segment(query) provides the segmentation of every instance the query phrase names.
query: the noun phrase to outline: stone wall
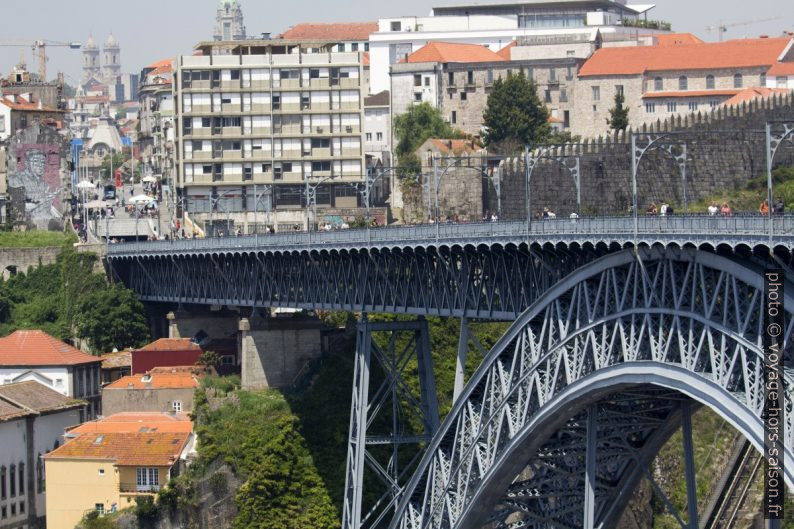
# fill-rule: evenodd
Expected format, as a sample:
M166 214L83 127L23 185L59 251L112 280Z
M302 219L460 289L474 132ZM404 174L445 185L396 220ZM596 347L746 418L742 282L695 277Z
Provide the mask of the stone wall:
M240 319L240 338L242 365L241 386L246 389L259 389L271 387L285 388L293 385L296 379L311 361L321 356L321 322L315 318L310 318L297 316L290 318L273 318L254 320Z
M763 177L766 171L766 157L764 127L768 121L794 121L794 94L757 100L734 107L718 107L714 111L673 118L640 128L637 132L673 133L658 145L676 144L672 152L680 154L682 144L686 143L686 196L689 204L720 191L743 188L749 179ZM533 217L546 206L559 215L567 215L579 209L581 214L625 214L631 205L631 129L625 132L554 149L550 155L567 156L570 164L577 155L580 161L581 207L577 207L577 188L569 172L553 161L542 159L533 171L530 188ZM645 153L638 168L638 202L641 213L652 202L670 201L680 213L684 202L684 182L678 166L669 153L662 149L652 148ZM526 218L525 169L523 159L513 159L502 162L502 218ZM794 165L794 142L788 141L780 145L775 160L774 166ZM490 210L496 210L494 196L491 192ZM759 191L759 201L764 198Z
M37 267L40 263L44 265L55 263L57 255L61 252L61 247L39 247L35 248L0 248L0 272L5 279L19 272L26 273L30 267Z
M147 389L119 388L103 388L102 393L102 413L106 416L122 412L171 412L174 408L172 404L176 401L181 403L181 411L185 413L193 412L193 399L195 390L191 388L151 388Z

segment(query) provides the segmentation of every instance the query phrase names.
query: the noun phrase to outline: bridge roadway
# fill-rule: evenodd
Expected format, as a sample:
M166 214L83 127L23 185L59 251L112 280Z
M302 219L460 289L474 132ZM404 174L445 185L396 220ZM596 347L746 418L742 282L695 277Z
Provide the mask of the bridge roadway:
M514 320L543 292L572 271L602 255L633 246L697 247L712 252L749 256L771 250L787 254L794 244L794 215L773 217L772 236L769 228L770 218L756 216L700 216L638 217L636 229L633 217L558 218L533 221L529 227L525 221L400 226L310 233L294 232L266 235L110 244L106 258L114 275L146 301L178 303L361 311Z

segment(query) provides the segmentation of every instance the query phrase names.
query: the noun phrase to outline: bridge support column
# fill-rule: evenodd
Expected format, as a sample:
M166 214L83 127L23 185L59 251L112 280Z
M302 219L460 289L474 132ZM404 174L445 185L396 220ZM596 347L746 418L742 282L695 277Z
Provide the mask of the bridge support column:
M377 527L394 512L406 481L411 475L421 455L420 445L430 440L439 427L438 406L427 322L422 318L416 321L370 322L365 314L357 326L357 341L346 470L342 528L347 529ZM372 505L363 505L365 475L374 475L383 486L383 491ZM419 374L419 396L403 378L404 373L413 369L414 365ZM422 431L412 431L416 424L422 424ZM376 480L365 480L370 484Z
M596 461L597 439L597 422L598 414L597 405L593 405L588 409L587 416L585 465L584 517L583 522L583 529L594 529L595 525L595 500L596 478L597 466Z
M691 529L698 529L699 525L698 516L697 493L697 486L694 459L692 439L692 430L691 417L692 413L690 400L682 402L682 429L687 497L688 519L688 527Z
M465 386L465 369L469 348L469 342L473 343L483 357L487 357L487 352L471 331L468 318L462 317L460 323L459 339L457 353L455 377L453 393L453 404L457 401Z

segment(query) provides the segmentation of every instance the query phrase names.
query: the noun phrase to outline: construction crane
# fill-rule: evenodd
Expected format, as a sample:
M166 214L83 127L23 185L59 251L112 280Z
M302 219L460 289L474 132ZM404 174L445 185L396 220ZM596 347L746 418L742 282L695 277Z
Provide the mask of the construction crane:
M80 49L83 45L78 42L61 42L42 39L39 39L32 42L34 43L10 40L8 41L4 40L0 41L0 46L7 47L31 47L34 55L38 60L38 74L41 82L47 82L46 71L46 65L47 61L46 50L47 47L67 47L71 49Z
M730 24L723 24L721 20L717 26L707 26L705 29L708 31L712 31L716 30L718 33L718 40L722 42L724 33L727 32L728 28L735 27L742 27L759 23L770 21L779 20L781 17L770 17L766 18L744 21Z

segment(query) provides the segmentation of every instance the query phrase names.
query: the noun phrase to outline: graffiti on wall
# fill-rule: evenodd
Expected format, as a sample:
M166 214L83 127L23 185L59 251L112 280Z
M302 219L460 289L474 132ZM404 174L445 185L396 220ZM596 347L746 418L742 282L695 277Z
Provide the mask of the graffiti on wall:
M38 225L46 225L49 220L61 217L60 183L61 156L60 152L61 146L57 144L25 143L15 144L16 170L9 171L8 178L8 188L24 189L26 215L30 221Z

